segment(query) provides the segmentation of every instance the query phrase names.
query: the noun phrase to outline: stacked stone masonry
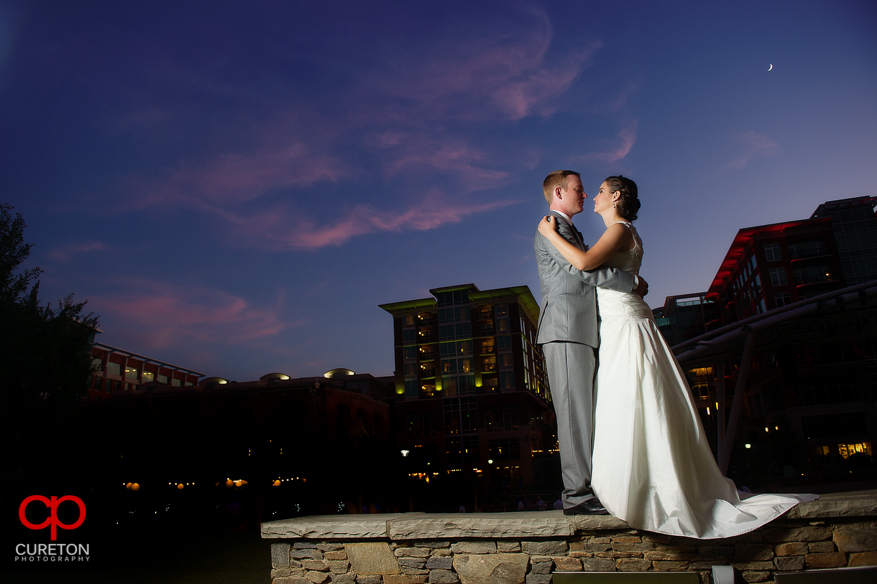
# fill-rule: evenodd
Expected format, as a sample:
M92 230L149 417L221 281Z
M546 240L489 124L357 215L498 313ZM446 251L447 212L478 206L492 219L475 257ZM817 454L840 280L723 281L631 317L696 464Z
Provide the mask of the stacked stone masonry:
M308 517L262 524L262 537L278 540L272 546L272 584L550 584L553 572L667 572L696 571L703 583L710 582L712 566L731 565L744 582L773 582L777 572L797 572L814 569L877 566L877 491L825 495L815 502L803 504L763 528L735 538L704 540L668 536L633 530L622 521L611 517L567 517L558 511L521 513L440 515L412 514Z

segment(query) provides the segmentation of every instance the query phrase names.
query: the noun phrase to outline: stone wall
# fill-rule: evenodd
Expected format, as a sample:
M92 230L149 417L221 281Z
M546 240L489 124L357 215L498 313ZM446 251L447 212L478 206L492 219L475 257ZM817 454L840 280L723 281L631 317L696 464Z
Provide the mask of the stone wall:
M610 516L565 516L559 511L480 514L417 514L321 516L263 523L262 537L278 540L272 546L272 584L344 583L349 584L548 584L554 571L606 572L695 571L706 584L713 565L732 565L745 582L773 582L776 572L877 565L877 491L825 495L813 502L801 504L782 517L754 532L733 538L706 540L667 536L630 529L624 522Z

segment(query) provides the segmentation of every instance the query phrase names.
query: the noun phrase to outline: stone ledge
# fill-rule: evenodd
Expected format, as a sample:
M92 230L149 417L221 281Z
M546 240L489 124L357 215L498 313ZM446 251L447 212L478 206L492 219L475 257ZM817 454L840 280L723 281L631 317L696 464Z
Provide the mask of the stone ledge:
M261 538L308 539L355 539L388 538L388 524L397 518L405 516L414 517L428 517L422 513L410 514L334 515L312 516L261 523Z
M311 516L263 523L261 527L262 539L389 539L393 541L470 538L501 539L568 537L578 532L629 529L628 523L611 516L566 516L560 511L551 510L542 512L463 513L433 514L419 513ZM822 519L836 517L877 517L877 490L842 493L826 494L814 501L799 504L783 517L790 519Z
M426 514L422 513L311 516L263 523L261 527L262 538L297 539L362 539L385 538L393 541L462 538L484 538L488 539L569 537L579 530L627 529L627 523L611 516L566 516L560 511L539 512L471 513Z
M869 490L867 491L860 491L824 494L814 501L799 504L788 512L784 517L790 519L811 519L846 517L856 517L877 516L877 490Z

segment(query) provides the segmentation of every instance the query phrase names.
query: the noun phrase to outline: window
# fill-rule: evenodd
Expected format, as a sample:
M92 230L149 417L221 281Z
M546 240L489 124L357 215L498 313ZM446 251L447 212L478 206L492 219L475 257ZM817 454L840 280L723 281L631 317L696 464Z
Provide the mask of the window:
M504 353L500 355L500 368L513 368L513 355L510 353Z
M778 244L775 243L771 244L766 244L764 247L764 251L765 257L768 262L781 261L782 259L780 247Z
M784 286L788 284L787 280L785 270L784 268L770 268L769 273L772 286Z
M471 358L461 358L459 359L454 359L442 360L442 372L451 374L460 373L467 373L471 372Z
M511 336L505 335L497 337L497 343L500 350L506 349L507 350L512 348Z
M801 421L806 439L832 438L854 436L867 434L867 421L863 412L853 412L855 413L802 417Z
M112 375L121 376L121 364L113 362L107 362L107 374Z
M153 381L154 379L154 373L152 372L144 371L142 375L142 380L144 383Z
M450 397L460 395L471 395L476 393L476 389L474 379L474 375L457 375L457 376L442 377L443 391L445 397Z
M444 343L440 344L440 354L442 358L452 357L464 355L472 355L472 341L459 341L454 342Z
M825 265L819 265L815 266L809 266L797 268L793 271L796 284L800 285L827 282L832 280L830 269Z
M158 382L164 384L168 384L168 377L165 375L159 374L157 377Z
M519 438L508 438L504 439L489 440L488 444L490 456L493 460L516 460L521 458L521 453Z
M414 324L414 315L405 315L403 318L403 322L404 326L413 326Z
M446 447L447 462L456 464L469 463L476 463L480 460L479 449L479 440L478 436L463 436L459 437L449 438L445 441Z
M404 375L407 377L413 376L417 376L418 370L417 363L404 363Z
M826 255L826 248L824 242L819 240L814 241L802 242L789 244L788 246L789 254L791 259L799 259L824 255Z
M517 408L510 406L502 406L489 408L484 416L488 431L514 430L517 429Z
M511 390L515 389L515 376L513 371L508 372L504 372L500 373L500 381L501 389L506 390Z
M412 346L408 347L403 347L403 359L406 361L413 361L417 359L417 348Z
M403 344L414 344L416 339L416 333L414 329L404 329L403 332Z
M462 432L472 432L477 431L477 412L476 399L472 397L444 399L444 410L445 430L446 434L458 434Z
M506 318L496 319L496 331L502 333L506 333L510 331L509 319Z
M405 380L405 394L406 398L410 398L419 397L419 382L415 379L413 380Z
M443 306L464 304L468 303L468 290L457 290L455 291L441 292L436 295L438 305Z
M125 377L131 379L138 379L139 375L139 372L137 368L133 367L126 367L125 370Z
M778 293L780 294L775 294L774 298L776 307L781 307L792 303L791 297L790 293Z
M856 454L864 454L871 458L872 455L871 442L861 442L863 443L847 444L838 444L838 453L845 459Z
M494 325L490 322L484 323L479 324L478 329L478 336L493 336L495 333Z

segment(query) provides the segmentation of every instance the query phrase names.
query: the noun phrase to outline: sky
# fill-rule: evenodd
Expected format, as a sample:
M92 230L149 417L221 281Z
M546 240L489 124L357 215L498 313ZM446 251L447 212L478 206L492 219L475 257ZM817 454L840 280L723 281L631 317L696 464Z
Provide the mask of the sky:
M809 217L821 202L877 193L877 5L873 0L791 1L331 1L0 1L0 198L24 216L32 252L24 267L42 267L41 298L50 303L72 293L100 318L100 342L210 375L245 382L274 371L305 378L338 367L387 376L394 370L392 318L379 304L429 297L432 288L471 283L483 290L524 284L541 299L532 240L547 207L540 186L547 173L563 167L579 171L590 199L606 176L624 174L638 183L642 207L636 224L646 249L641 275L649 282L648 304L661 307L666 296L706 291L739 228ZM605 226L587 204L575 221L587 241L596 241Z

